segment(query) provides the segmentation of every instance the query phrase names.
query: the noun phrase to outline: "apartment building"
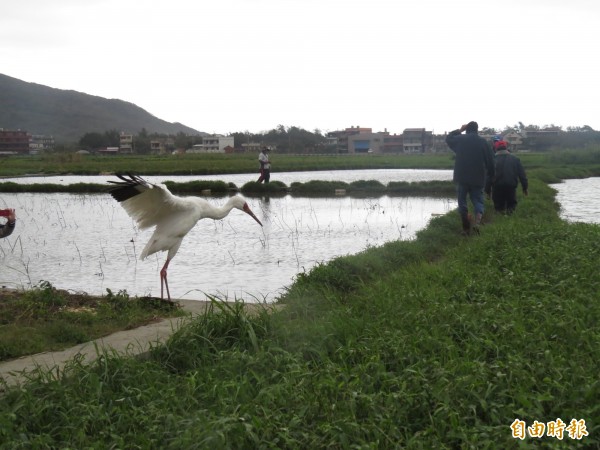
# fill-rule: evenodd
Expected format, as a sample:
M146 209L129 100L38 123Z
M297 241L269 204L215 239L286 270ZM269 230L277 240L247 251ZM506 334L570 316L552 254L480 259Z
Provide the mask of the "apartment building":
M327 136L328 143L337 143L337 153L349 153L350 151L349 143L350 137L358 135L365 135L361 139L355 138L354 141L363 141L368 139L367 135L373 134L372 129L370 128L362 128L358 126L353 126L344 130L329 132ZM360 152L365 143L358 142L358 148Z
M125 154L131 154L134 152L133 141L133 135L129 133L123 132L121 132L119 138L120 139L119 146L120 153Z
M338 153L358 154L363 153L419 153L430 152L434 150L434 144L433 133L422 128L413 128L405 129L402 134L390 134L386 129L382 132L373 132L371 128L362 128L357 126L348 128L342 131L335 131L327 134L327 138L328 144L337 144L337 149Z
M225 147L234 147L234 136L212 135L214 136L203 136L203 142L204 152L215 153L225 153Z
M174 149L174 139L170 137L161 137L159 138L155 138L150 141L150 149L152 153L159 154L164 154Z
M31 154L35 154L46 151L52 151L54 148L54 140L53 136L39 135L31 135L29 143L29 150Z
M204 136L202 139L202 144L196 144L190 149L185 152L189 153L223 153L232 152L234 147L234 136L213 135L211 136Z
M395 134L391 135L387 134L389 135L384 136L383 149L383 153L403 153L403 135L399 135Z
M0 155L29 154L30 152L30 136L26 131L18 130L8 130L0 129Z
M433 137L431 131L426 131L425 128L408 128L403 131L403 145L404 153L420 153L431 152L433 145Z
M383 133L362 132L360 133L347 136L347 152L351 154L356 153L382 153L384 146L384 140L385 134Z

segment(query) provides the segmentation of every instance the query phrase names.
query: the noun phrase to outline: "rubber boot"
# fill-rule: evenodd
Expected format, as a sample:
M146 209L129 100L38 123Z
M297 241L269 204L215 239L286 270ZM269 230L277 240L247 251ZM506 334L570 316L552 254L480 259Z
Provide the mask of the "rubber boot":
M463 215L461 215L462 227L462 234L466 236L469 236L471 231L471 223L469 218L467 214Z

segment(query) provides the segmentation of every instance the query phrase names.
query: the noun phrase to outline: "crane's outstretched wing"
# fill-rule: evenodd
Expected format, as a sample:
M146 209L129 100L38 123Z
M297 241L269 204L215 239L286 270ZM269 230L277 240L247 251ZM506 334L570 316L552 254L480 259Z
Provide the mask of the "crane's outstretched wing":
M127 174L115 174L121 181L107 181L117 186L109 190L112 197L120 203L131 218L135 220L139 228L144 229L159 224L162 220L183 209L187 203L185 200L172 194L163 184L154 184L149 182L138 176L129 173Z

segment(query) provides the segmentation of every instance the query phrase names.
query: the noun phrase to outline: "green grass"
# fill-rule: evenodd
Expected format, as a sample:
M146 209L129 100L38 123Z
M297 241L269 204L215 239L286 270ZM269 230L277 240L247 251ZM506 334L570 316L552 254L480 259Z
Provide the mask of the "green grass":
M0 176L21 176L29 174L57 175L62 174L91 175L132 171L140 175L211 175L258 172L257 154L217 154L167 155L86 156L69 153L59 153L36 156L2 158L0 162ZM272 156L273 162L273 179L277 172L291 172L296 171L405 168L410 169L452 169L454 162L453 153L406 155L288 155L275 152ZM554 168L580 166L588 175L600 173L600 150L596 148L587 150L564 150L548 153L517 153L526 168L533 170L540 168Z
M58 290L46 281L27 291L5 291L0 296L0 361L12 359L41 352L60 350L105 336L117 331L134 328L154 321L158 318L184 315L181 311L165 302L151 298L131 298L124 290L114 294L109 289L104 297L93 297L82 294L74 294Z
M141 175L202 175L244 173L258 173L258 154L217 154L122 156L107 157L103 156L68 154L51 154L36 156L4 158L0 160L0 174L4 176L18 176L28 174L66 174L93 175L108 173L133 171ZM395 168L430 168L434 169L451 168L453 163L449 153L438 155L295 155L273 154L273 172L287 171L368 169Z
M534 177L527 198L521 200L514 215L506 217L487 212L480 237L462 238L456 211L437 218L411 242L394 242L319 266L299 276L280 302L286 305L280 312L249 314L240 306L218 303L144 358L124 358L107 353L90 365L74 360L61 380L42 372L21 388L9 390L0 400L0 448L379 448L440 449L599 448L600 386L597 373L600 356L600 312L597 256L600 251L600 226L566 223L559 219L552 189ZM511 437L510 425L517 417L530 425L535 421L585 419L589 436L582 439L528 438L522 442Z

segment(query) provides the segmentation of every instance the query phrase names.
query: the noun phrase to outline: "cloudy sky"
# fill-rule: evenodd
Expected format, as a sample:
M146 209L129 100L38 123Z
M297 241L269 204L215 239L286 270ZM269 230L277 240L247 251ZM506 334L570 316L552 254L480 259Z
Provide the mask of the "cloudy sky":
M410 127L424 127L439 134L474 119L483 127L501 128L521 122L534 125L589 126L600 131L600 85L598 50L600 22L600 3L596 0L356 0L21 0L3 3L0 15L0 73L29 82L132 102L165 121L182 123L203 132L228 134L237 131L261 132L282 125L326 132L356 125L399 133Z

